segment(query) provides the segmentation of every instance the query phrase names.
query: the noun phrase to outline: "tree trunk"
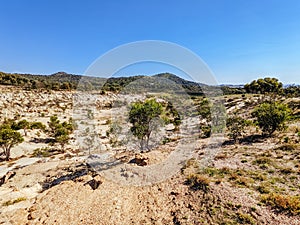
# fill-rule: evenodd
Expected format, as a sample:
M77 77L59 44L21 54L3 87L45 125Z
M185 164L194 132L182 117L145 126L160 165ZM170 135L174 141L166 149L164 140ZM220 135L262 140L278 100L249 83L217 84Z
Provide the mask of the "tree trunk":
M5 151L6 161L9 161L10 157L10 149L6 149Z
M144 141L143 137L140 141L140 150L143 150L144 146Z
M146 140L146 147L148 151L150 151L149 146L149 142L151 133L150 131L147 135Z

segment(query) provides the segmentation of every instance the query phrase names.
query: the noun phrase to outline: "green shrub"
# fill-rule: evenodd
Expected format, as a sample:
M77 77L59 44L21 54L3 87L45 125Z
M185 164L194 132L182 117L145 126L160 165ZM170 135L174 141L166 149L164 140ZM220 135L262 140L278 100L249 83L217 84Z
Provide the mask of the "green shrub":
M43 123L39 122L33 122L31 123L30 124L30 129L39 129L44 131L46 128L46 127Z
M33 151L32 156L35 157L49 157L50 155L49 148L45 147L46 148L38 148Z
M289 118L291 111L288 107L289 106L280 103L274 102L265 102L256 107L252 113L252 116L256 117L256 122L258 125L262 130L264 135L268 135L269 136L273 134L276 130L282 130L286 127L285 123Z

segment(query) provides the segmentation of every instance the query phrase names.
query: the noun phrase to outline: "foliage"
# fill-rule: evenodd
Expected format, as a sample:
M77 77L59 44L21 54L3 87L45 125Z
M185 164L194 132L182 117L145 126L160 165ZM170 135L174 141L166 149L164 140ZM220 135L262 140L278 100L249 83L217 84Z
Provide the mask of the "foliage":
M235 143L237 142L238 138L242 136L245 132L244 130L248 123L247 122L245 119L239 116L235 113L234 115L228 118L226 124L227 124L227 128L229 131L229 137L233 139Z
M118 124L120 123L114 122L112 122L111 124L110 122L109 129L106 133L106 135L110 137L110 142L114 148L115 147L119 144L118 138L118 134L120 134L122 130L122 127Z
M4 122L0 127L0 146L3 150L7 161L10 157L11 148L24 141L24 140L20 133L12 129L10 124Z
M43 123L39 122L33 122L31 123L30 124L30 129L39 129L44 131L46 128L46 127Z
M265 78L261 78L257 80L252 81L250 84L245 84L245 86L244 87L247 93L258 93L262 94L271 93L281 94L283 90L283 86L281 82L279 82L277 78L271 78L267 77Z
M295 97L300 97L300 86L298 85L292 85L290 86L289 86L284 89L284 93L286 96Z
M201 130L202 132L201 137L206 138L210 137L211 135L211 126L207 125L203 125L205 126L201 126Z
M277 102L265 102L256 107L252 113L252 116L256 117L256 122L258 125L262 130L264 135L271 135L277 130L281 130L285 128L285 123L288 119L291 112L287 105L282 104Z
M63 149L65 145L66 144L68 143L70 138L69 136L73 130L73 122L71 118L68 123L65 121L61 123L56 115L50 117L50 121L48 123L49 128L48 132L50 135L54 140L54 142L59 143Z
M238 223L241 224L255 224L255 222L254 218L250 215L239 212L237 214L237 218L236 218Z
M208 120L206 121L211 121L211 110L210 112L212 105L208 100L206 97L204 100L200 102L199 106L197 108L199 114L202 118Z
M139 101L132 104L131 107L129 114L129 122L132 124L131 131L135 137L136 136L140 141L140 148L143 149L145 144L145 148L149 149L149 141L151 133L154 130L153 121L154 118L158 118L162 113L163 109L162 104L157 102L155 99L149 99L144 102Z
M295 196L283 195L274 193L270 193L270 194L263 195L261 201L267 205L268 205L277 210L280 212L286 212L292 215L299 215L300 213L300 200L299 196Z
M205 192L207 192L209 188L210 180L207 176L199 174L190 174L189 176L188 174L185 184L190 186L191 189L196 190L201 190Z
M17 122L18 123L14 122L12 124L12 129L17 130L23 129L24 131L25 136L27 136L27 130L30 126L30 123L26 120L24 119Z
M50 156L50 152L48 151L51 150L47 147L43 147L45 148L38 148L34 150L32 155L35 157L46 157Z

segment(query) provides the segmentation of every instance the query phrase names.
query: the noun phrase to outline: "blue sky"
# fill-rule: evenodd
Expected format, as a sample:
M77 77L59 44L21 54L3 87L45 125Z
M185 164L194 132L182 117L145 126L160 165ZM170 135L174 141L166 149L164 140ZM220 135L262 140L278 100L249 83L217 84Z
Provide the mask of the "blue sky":
M238 0L208 0L164 1L154 0L98 1L88 0L84 1L56 0L12 0L8 1L0 0L0 71L42 74L50 74L61 71L82 75L93 61L108 51L120 45L135 41L146 40L160 40L173 42L189 49L201 57L215 74L216 80L220 83L231 83L236 84L248 82L259 77L269 76L278 78L285 83L300 83L300 0L254 0L250 1ZM123 71L124 75L133 74L149 74L163 72L177 72L174 68L159 66L140 65Z

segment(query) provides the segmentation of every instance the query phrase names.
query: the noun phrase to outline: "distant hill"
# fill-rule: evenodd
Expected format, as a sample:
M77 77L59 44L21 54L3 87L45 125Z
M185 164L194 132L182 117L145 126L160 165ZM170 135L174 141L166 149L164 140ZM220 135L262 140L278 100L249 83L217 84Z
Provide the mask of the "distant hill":
M58 90L65 89L69 90L78 88L78 85L87 85L92 89L100 89L104 91L108 91L117 92L132 82L138 79L145 77L144 75L127 77L116 77L107 79L95 77L90 77L81 75L69 74L65 72L59 72L49 75L41 75L8 73L0 72L0 85L12 85L21 87L27 89L37 89L41 88L54 90ZM175 75L170 73L163 73L159 74L153 75L153 77L159 77L169 79L175 82L176 84L181 85L186 92L191 95L203 95L202 89L209 87L208 85L194 82L186 80ZM236 87L222 86L221 88L225 94L238 93L244 93L243 88L241 87Z

